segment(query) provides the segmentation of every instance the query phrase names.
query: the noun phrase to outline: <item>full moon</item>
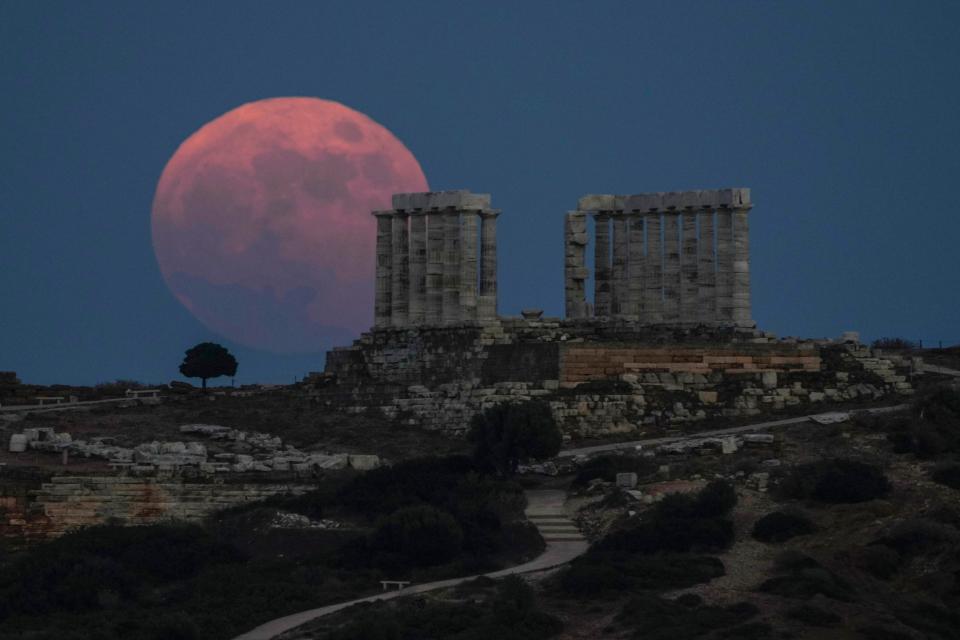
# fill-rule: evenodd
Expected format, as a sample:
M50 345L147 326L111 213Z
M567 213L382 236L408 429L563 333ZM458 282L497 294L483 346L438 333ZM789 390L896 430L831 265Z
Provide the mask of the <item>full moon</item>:
M204 125L183 142L162 171L152 208L152 244L164 279L177 299L210 330L241 344L277 353L313 353L357 335L372 324L375 224L370 212L390 208L392 193L427 191L427 181L416 158L390 131L363 114L334 101L299 97L267 99L242 105Z

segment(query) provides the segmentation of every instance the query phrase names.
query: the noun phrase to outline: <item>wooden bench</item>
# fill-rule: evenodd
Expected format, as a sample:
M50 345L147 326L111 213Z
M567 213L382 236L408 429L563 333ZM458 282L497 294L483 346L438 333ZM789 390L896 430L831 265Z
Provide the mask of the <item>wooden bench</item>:
M126 389L125 395L129 398L137 399L146 398L158 398L160 393L160 389L139 389L135 390L131 389Z
M381 583L383 591L387 591L389 587L394 587L398 590L401 590L412 583L410 581L392 580L382 580Z

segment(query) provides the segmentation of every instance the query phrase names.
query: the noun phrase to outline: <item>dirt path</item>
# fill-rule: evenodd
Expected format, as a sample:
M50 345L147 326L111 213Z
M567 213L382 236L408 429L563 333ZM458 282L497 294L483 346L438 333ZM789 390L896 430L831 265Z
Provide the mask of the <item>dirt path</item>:
M571 457L618 450L661 445L688 440L712 437L764 430L785 426L800 424L810 421L815 417L831 415L838 412L827 412L791 418L757 423L741 426L687 434L683 435L614 443L579 448L565 449L559 453L557 457ZM857 410L844 412L851 415L856 414L868 414L873 415L907 410L910 405L901 404L892 406Z
M528 504L526 511L527 517L538 527L546 542L546 550L539 556L530 562L483 575L494 578L515 574L525 574L551 569L568 562L585 552L589 546L570 521L564 507L565 492L558 490L532 490L526 492ZM268 640L317 618L328 615L359 603L391 599L451 587L474 579L480 576L465 577L414 585L398 590L309 610L272 620L234 639L239 640Z

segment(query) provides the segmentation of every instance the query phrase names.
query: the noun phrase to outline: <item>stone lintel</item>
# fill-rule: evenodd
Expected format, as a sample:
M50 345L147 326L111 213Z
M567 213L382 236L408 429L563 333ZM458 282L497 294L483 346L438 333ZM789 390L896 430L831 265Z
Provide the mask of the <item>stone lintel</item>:
M453 190L449 191L406 193L393 194L392 205L395 209L408 211L419 209L447 209L472 210L490 209L490 194L475 194L467 190Z
M622 210L638 212L686 210L700 208L714 209L718 208L747 209L752 207L750 192L750 188L729 188L716 190L696 190L673 192L655 192L636 194L624 196L604 196L612 205L618 197L622 202ZM595 198L599 196L587 196L581 199L581 203L587 198Z
M582 197L578 200L577 210L582 211L611 211L616 210L616 204L617 196L610 194L590 194Z

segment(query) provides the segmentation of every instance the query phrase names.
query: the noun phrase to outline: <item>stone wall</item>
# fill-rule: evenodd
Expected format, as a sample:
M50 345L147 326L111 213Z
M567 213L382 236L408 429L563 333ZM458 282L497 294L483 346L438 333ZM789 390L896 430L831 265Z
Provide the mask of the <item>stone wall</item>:
M311 394L323 409L357 413L375 412L408 425L462 432L475 414L497 403L539 399L548 402L566 434L592 436L676 425L717 417L744 417L779 411L800 404L816 404L912 394L909 361L876 355L861 344L824 341L778 340L765 333L727 328L656 326L631 323L509 319L495 324L400 331L376 331L365 335L352 346L332 352L322 383Z
M141 478L122 476L56 476L41 485L39 489L28 490L21 486L0 486L0 538L29 542L54 538L81 527L105 524L111 521L126 525L145 525L172 520L197 522L213 512L283 494L302 494L313 486L295 482L262 483L190 482L174 478Z
M560 362L560 382L572 383L613 378L632 373L689 373L705 375L718 372L729 375L736 375L769 371L819 371L821 367L819 352L812 343L796 345L765 345L761 346L739 345L700 347L649 347L630 345L584 344L563 346Z

